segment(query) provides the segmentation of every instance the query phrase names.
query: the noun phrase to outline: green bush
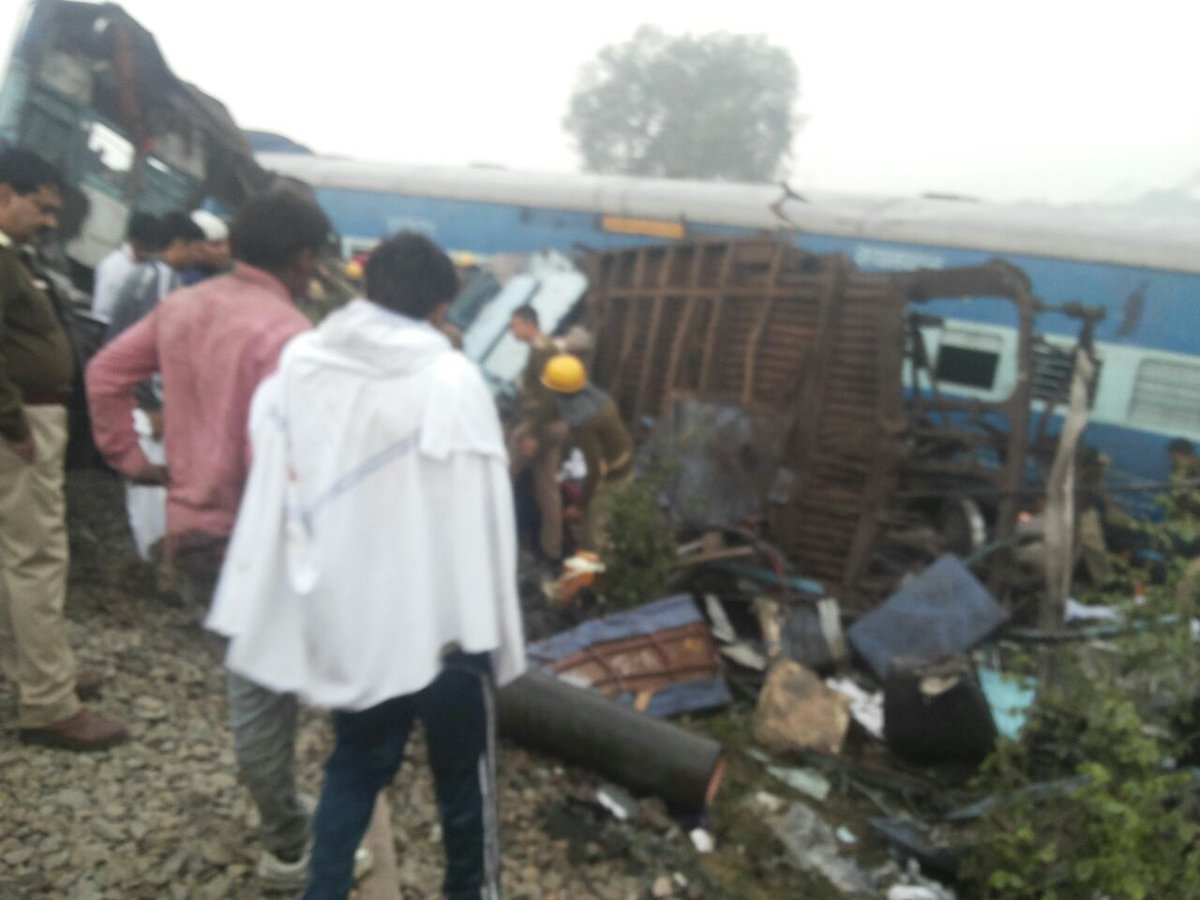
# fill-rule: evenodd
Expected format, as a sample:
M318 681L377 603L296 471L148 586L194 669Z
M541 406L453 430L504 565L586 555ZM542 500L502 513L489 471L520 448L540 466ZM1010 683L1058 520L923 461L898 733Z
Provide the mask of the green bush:
M671 529L658 504L659 478L649 476L635 482L613 488L603 499L606 504L607 546L603 556L606 567L605 596L615 608L626 608L661 598L676 557L676 543Z
M1163 767L1171 748L1165 730L1148 726L1134 702L1123 694L1114 681L1089 677L1083 665L1058 666L1061 683L1043 691L1020 742L1005 741L984 765L975 786L1002 799L980 822L976 844L963 870L966 881L984 900L1013 900L1036 897L1048 900L1131 900L1200 897L1200 830L1196 823L1196 791L1191 777ZM1027 789L1034 783L1074 776L1057 790L1039 793Z

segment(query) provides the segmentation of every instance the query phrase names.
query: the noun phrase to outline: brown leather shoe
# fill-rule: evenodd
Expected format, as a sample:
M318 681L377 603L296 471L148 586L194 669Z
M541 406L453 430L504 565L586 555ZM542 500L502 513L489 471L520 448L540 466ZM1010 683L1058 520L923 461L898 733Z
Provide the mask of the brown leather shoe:
M77 697L82 700L91 700L99 697L102 687L106 680L105 674L101 670L86 668L78 671L75 683L75 692Z
M128 739L128 731L122 723L107 719L87 708L83 708L72 716L46 727L21 729L19 738L25 743L75 751L96 751L105 749L121 743Z

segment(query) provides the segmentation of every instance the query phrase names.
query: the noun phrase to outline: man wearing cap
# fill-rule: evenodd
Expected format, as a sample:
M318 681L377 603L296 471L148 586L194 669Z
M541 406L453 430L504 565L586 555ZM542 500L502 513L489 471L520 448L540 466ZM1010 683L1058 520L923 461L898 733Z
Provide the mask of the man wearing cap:
M63 466L68 434L67 402L75 373L71 342L43 282L33 274L21 252L22 246L35 243L43 231L54 227L61 204L61 178L50 164L26 150L0 152L0 663L7 678L17 686L20 734L22 741L74 750L99 750L126 739L126 727L81 706L76 692L99 688L98 677L85 686L68 640L64 612L69 554L66 528Z
M191 219L200 228L204 235L204 241L200 248L197 261L191 268L182 273L181 280L186 287L214 276L227 273L233 267L229 242L229 228L221 218L207 210L199 209L191 212Z
M600 553L605 542L604 497L611 488L631 481L633 474L633 439L623 422L613 400L606 393L589 382L586 368L578 358L569 354L559 354L548 361L543 371L541 383L555 395L560 415L570 429L571 437L586 459L587 471L580 507L567 509L567 519L581 520L580 548Z

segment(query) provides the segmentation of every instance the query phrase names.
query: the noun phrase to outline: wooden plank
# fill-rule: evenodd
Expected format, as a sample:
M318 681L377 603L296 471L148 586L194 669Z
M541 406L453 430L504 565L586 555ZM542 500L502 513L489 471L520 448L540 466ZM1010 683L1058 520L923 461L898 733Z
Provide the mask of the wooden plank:
M756 368L761 348L766 323L774 306L778 292L777 283L783 260L791 248L778 242L774 247L774 256L770 264L767 279L766 292L757 318L753 325L744 361L745 367L743 375L742 404L751 402L755 395Z
M646 339L646 348L635 400L635 409L637 418L646 414L647 399L646 395L653 371L658 362L655 358L658 345L658 334L661 324L671 268L675 258L676 248L672 246L666 249L661 264L654 297L651 320ZM664 381L663 388L663 397L669 393L671 386Z
M698 380L698 392L703 395L711 389L712 368L714 359L717 354L715 345L724 309L724 291L732 267L736 246L730 243L724 245L725 255L717 281L718 290L713 301L712 313L704 343L704 354L702 360L700 376Z

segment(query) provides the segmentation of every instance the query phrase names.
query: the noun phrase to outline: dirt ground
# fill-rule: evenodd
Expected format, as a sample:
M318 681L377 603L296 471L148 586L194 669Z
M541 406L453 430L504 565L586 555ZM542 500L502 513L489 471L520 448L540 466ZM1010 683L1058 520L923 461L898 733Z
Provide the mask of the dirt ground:
M131 725L132 741L102 754L82 755L25 747L16 740L13 686L0 682L0 809L0 897L100 900L257 898L264 895L255 882L255 815L237 776L225 715L219 641L199 627L200 611L174 608L158 601L150 574L136 557L124 523L123 483L110 474L91 470L69 476L70 530L73 557L68 604L71 639L83 664L102 668L111 678L97 707ZM594 803L598 778L503 742L500 757L502 843L505 895L513 900L564 900L568 898L717 897L840 897L823 878L794 870L752 803L762 789L790 803L800 796L768 780L738 744L745 736L745 709L693 725L720 737L731 747L729 779L709 824L717 852L702 856L693 847L683 827L654 802L644 802L637 819L619 823ZM397 781L388 791L401 895L411 899L436 897L441 875L440 830L421 740L417 739ZM298 748L299 779L316 795L331 737L324 713L310 709L304 713ZM844 822L865 839L865 826L832 798L826 810L834 827ZM873 864L887 863L879 847L866 846L864 859Z

